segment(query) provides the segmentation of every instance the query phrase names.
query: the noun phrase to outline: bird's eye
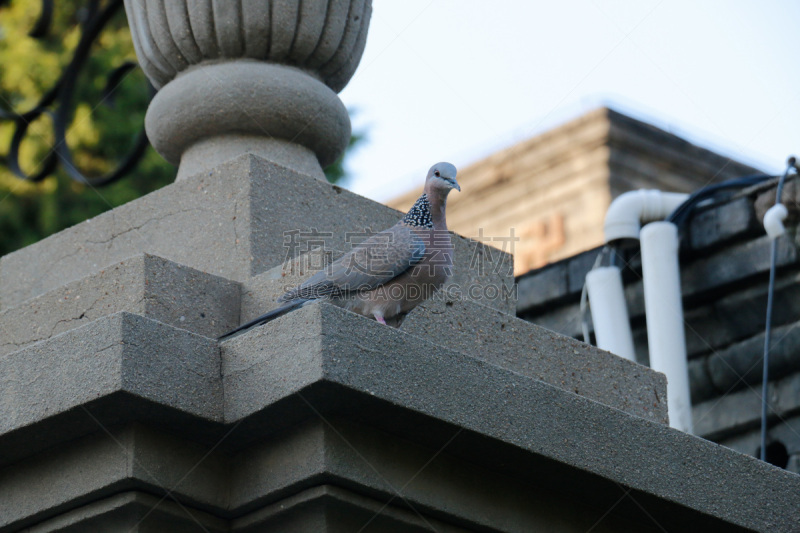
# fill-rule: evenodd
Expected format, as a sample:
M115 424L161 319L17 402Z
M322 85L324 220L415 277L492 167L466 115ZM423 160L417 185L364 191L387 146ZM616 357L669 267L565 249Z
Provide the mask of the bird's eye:
M434 174L436 177L440 177L440 173L437 169L434 173Z

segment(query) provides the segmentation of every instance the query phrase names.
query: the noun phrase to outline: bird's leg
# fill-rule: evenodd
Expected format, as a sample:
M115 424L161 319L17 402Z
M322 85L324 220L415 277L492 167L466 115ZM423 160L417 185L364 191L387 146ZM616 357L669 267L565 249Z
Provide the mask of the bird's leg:
M380 314L379 313L375 313L374 316L376 320L380 323L384 325L387 325L385 320L383 316Z

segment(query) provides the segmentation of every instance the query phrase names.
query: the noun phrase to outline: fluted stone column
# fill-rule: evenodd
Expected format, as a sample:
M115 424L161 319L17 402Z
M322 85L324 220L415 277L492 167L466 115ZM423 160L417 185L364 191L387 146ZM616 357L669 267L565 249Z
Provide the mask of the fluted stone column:
M243 153L251 153L306 174L322 177L322 168L335 161L347 146L351 132L348 114L337 94L350 80L363 54L371 12L371 0L124 0L139 63L158 91L146 114L146 131L155 149L169 161L179 167L177 180L208 170Z

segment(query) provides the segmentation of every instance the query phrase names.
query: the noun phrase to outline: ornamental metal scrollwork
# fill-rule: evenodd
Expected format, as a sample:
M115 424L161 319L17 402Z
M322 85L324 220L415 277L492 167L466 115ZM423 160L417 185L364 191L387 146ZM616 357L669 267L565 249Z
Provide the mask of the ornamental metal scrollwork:
M10 171L21 179L38 182L53 174L59 166L75 181L93 186L102 186L116 181L134 169L144 154L149 144L143 124L131 149L117 164L116 168L105 174L97 177L88 177L76 167L71 150L66 141L67 130L74 117L74 94L79 75L90 57L91 48L112 18L123 6L123 0L110 0L104 4L99 0L91 0L81 9L80 26L80 38L71 59L53 86L42 95L38 102L26 111L17 112L0 108L0 122L11 122L14 126L14 132L6 155L0 154L0 163L4 162ZM43 115L52 118L53 144L37 172L28 175L20 166L20 147L32 123ZM125 62L109 73L102 95L102 104L114 106L113 91L130 72L139 66L132 62ZM41 0L41 14L28 35L40 40L49 34L54 14L54 0ZM9 0L0 0L0 10L9 4ZM155 93L155 89L148 83L150 99Z

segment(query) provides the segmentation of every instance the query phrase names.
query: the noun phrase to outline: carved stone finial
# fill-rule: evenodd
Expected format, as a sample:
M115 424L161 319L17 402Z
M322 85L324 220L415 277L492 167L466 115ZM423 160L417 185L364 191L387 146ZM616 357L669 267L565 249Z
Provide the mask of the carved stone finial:
M346 148L351 133L348 113L336 94L350 81L363 53L371 12L371 0L124 0L139 63L158 91L148 110L145 125L152 145L169 161L179 166L178 180L205 170L247 151L305 173L322 177L322 167L334 162Z

